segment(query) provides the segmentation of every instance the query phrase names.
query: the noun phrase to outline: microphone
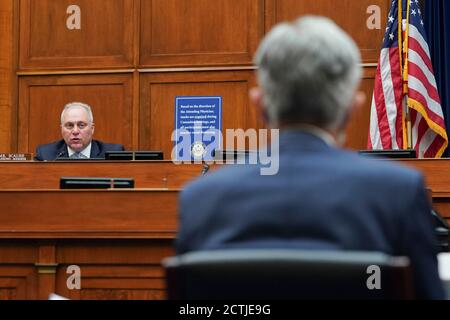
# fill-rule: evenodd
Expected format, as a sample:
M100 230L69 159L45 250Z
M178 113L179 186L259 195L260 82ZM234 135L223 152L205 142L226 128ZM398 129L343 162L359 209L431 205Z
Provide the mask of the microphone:
M59 153L54 160L54 161L58 160L61 156L63 156L65 152L63 151L59 152Z
M201 174L202 176L206 174L209 170L209 165L206 163L203 164L203 170L202 168Z

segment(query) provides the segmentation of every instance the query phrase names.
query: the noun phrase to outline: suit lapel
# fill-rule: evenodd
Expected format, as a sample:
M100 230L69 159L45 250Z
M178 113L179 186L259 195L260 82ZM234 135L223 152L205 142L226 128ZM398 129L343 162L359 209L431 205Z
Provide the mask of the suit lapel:
M91 146L91 150L90 157L93 158L99 158L101 154L101 151L99 146L97 142L93 140L92 139Z
M69 156L68 153L68 148L66 143L63 143L61 147L58 149L57 150L57 158L67 158Z

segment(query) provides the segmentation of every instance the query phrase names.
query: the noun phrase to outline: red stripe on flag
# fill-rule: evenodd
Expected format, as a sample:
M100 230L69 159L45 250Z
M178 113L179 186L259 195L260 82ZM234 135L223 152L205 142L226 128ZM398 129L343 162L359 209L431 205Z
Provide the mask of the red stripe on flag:
M429 147L424 154L424 157L427 158L431 157L435 157L435 156L444 144L445 143L445 139L443 139L440 135L436 135L436 136L432 143Z
M391 75L394 88L394 92L396 107L397 116L395 125L397 146L400 148L403 148L403 121L402 116L403 112L402 101L403 97L402 78L400 71L399 51L398 47L390 49L390 57Z
M439 94L437 90L428 80L428 79L420 67L410 61L409 66L409 74L414 77L418 79L424 86L426 88L427 92L430 97L431 98L439 104L440 104L440 99Z
M411 124L413 126L416 120L417 114L418 113L414 110L412 109L408 109L410 110L410 114Z
M389 123L385 107L385 100L384 96L383 87L379 71L378 70L375 80L374 92L374 96L377 114L379 131L383 149L392 149L392 139L390 130ZM382 68L379 64L378 69Z
M428 104L424 96L419 92L413 89L409 88L409 97L414 100L419 101L417 102L421 103L428 118L440 126L445 124L444 123L443 118L435 113L430 109L429 110Z
M421 118L418 126L417 133L417 141L415 147L417 154L418 155L423 156L418 152L423 152L423 150L420 150L420 144L425 134L429 128L427 123L425 119L423 118Z
M422 59L426 65L428 67L429 71L433 73L433 67L430 58L426 52L425 52L420 44L416 39L412 37L408 37L409 45L409 50L411 50L415 51L418 55L422 57Z

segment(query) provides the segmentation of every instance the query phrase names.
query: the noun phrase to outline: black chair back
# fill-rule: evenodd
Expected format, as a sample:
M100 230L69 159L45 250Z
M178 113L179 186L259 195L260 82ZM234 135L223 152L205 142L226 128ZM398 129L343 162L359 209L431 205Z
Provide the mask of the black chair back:
M166 273L168 298L177 300L194 299L332 299L413 299L412 283L408 257L394 257L375 252L323 251L297 250L233 250L204 251L189 253L165 259L163 263Z

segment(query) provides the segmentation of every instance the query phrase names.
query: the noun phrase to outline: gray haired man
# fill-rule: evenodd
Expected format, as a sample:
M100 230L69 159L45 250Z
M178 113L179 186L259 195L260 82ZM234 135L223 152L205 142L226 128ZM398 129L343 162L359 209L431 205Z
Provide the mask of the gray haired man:
M434 236L429 205L422 178L418 172L385 162L365 159L352 152L339 149L345 139L345 130L351 112L363 104L364 96L358 89L361 77L360 54L355 42L332 21L323 17L307 16L290 23L282 23L274 27L263 40L255 56L259 86L251 90L250 96L269 126L280 129L279 154L279 170L277 175L261 175L258 166L230 166L212 173L188 185L182 192L180 198L180 225L177 247L178 254L190 251L230 248L270 248L331 250L376 251L409 257L412 266L415 292L418 298L439 299L444 297L443 287L438 275L436 254L437 248Z

